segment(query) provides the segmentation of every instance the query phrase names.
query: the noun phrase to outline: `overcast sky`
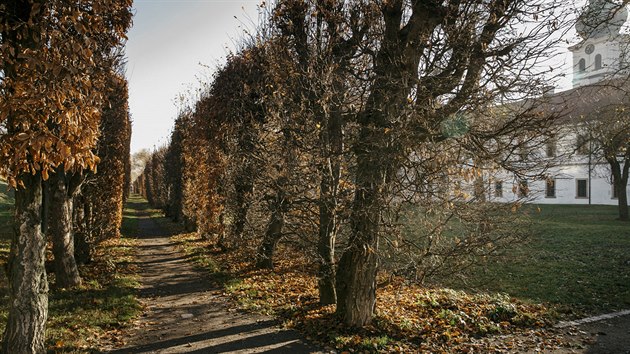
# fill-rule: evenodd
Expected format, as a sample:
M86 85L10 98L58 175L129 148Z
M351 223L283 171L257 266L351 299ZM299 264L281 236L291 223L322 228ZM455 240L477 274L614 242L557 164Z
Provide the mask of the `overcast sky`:
M167 142L177 111L175 100L177 95L196 85L198 78L208 74L209 70L204 68L201 64L214 68L225 60L225 55L235 48L234 41L241 37L243 30L253 28L258 16L257 7L259 0L134 0L135 13L133 27L129 32L126 51L128 59L127 74L129 81L129 101L133 124L133 130L131 148L132 153L144 148L152 149Z

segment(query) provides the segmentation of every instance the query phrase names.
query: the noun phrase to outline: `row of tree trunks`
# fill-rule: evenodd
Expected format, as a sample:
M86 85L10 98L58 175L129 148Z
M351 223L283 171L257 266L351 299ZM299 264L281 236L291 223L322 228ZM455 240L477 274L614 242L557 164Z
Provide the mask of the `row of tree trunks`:
M49 231L52 239L55 271L56 286L60 288L72 288L80 285L82 281L79 272L75 258L75 246L73 222L73 205L74 197L79 190L82 180L82 176L75 174L67 174L61 165L57 170L50 178L48 183L50 194L49 219Z

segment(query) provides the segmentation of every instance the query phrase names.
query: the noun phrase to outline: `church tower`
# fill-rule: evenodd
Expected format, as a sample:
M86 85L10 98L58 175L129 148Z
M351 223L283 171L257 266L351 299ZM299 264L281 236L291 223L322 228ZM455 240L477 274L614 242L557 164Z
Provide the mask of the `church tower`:
M628 34L620 34L620 30L628 18L628 11L626 7L619 4L614 0L589 0L588 4L576 22L576 31L583 41L569 48L573 55L573 87L577 87L596 83L604 78L610 77L619 73L621 69L626 67L626 53L630 43Z

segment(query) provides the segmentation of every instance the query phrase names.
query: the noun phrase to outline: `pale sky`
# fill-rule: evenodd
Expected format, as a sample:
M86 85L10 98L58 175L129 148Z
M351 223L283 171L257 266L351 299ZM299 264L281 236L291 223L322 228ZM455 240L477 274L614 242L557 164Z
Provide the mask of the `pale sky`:
M132 153L145 148L151 149L167 143L177 112L175 100L179 94L197 86L200 77L208 76L209 70L204 65L213 69L219 64L224 63L226 54L235 48L234 42L241 38L244 30L253 30L258 20L257 0L134 0L135 15L132 28L129 32L126 53L128 58L127 75L129 82L129 103L133 121L131 149Z
M128 58L127 75L129 82L129 103L133 122L131 148L132 154L144 148L151 149L168 143L172 127L177 114L176 98L181 94L198 87L200 78L207 82L214 68L224 63L226 54L235 49L236 44L243 36L245 30L253 31L258 21L258 5L261 0L134 0L134 24L129 32L126 53ZM571 60L567 51L563 70L570 74L571 66ZM566 89L570 84L570 75L558 84L562 89ZM577 10L582 8L583 0L571 0Z

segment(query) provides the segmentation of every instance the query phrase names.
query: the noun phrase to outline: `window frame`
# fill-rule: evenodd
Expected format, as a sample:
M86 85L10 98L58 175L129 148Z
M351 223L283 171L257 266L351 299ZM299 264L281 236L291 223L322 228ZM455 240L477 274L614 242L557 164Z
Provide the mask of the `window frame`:
M545 184L545 198L556 198L556 190L557 192L556 185L556 179L554 178L547 178ZM549 192L551 191L552 193Z
M602 56L601 54L597 54L596 53L595 58L594 70L598 70L602 69L603 66L602 61Z
M494 182L494 197L497 198L503 198L503 181L501 180L497 180L495 181Z
M576 191L575 198L578 199L588 199L589 197L588 192L589 194L588 187L588 179L584 178L577 178L575 179L576 183ZM580 182L584 182L584 194L582 197L580 194Z

